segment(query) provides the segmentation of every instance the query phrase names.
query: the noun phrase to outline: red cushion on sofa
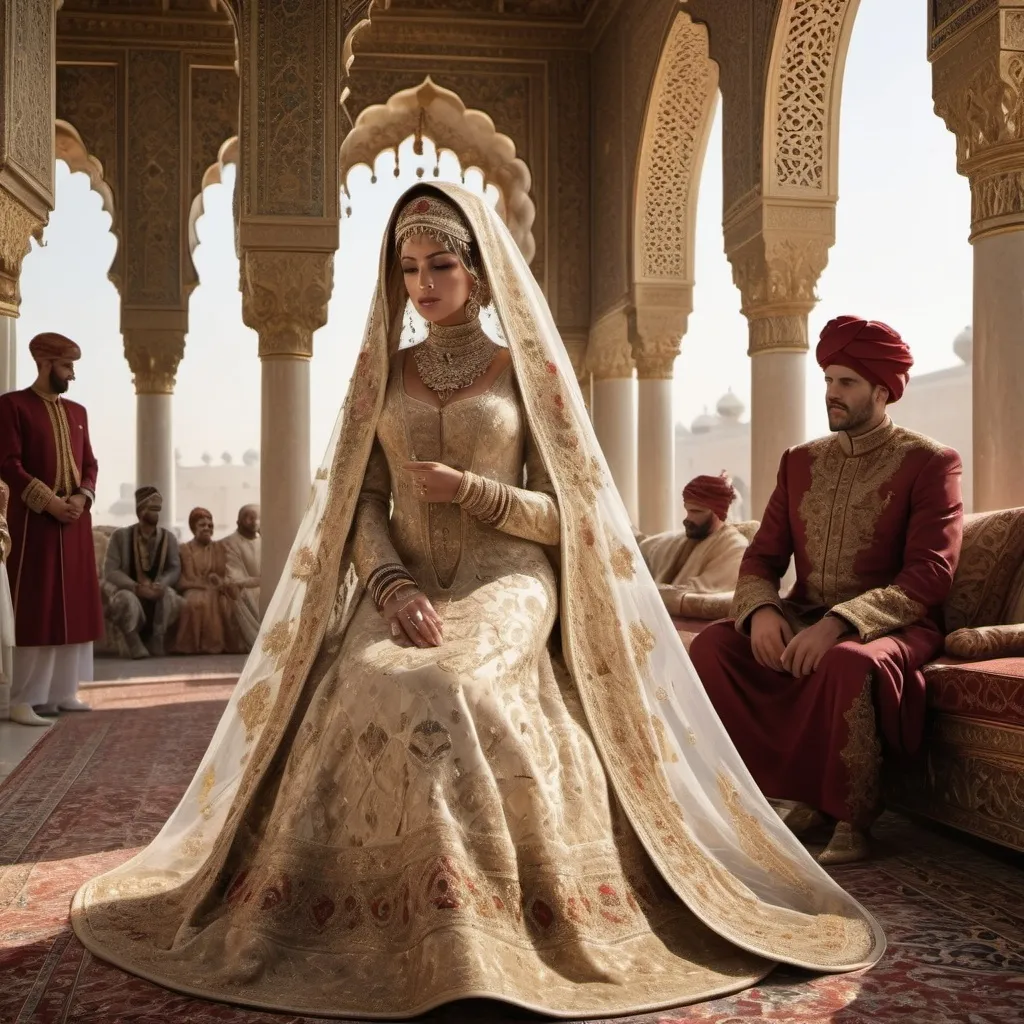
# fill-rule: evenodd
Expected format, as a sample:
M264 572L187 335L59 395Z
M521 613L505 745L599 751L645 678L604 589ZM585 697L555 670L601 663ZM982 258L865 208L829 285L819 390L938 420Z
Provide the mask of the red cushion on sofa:
M927 684L928 707L935 711L967 717L984 719L1005 724L1024 726L1024 658L1004 658L990 661L964 662L943 658L927 666L924 671Z

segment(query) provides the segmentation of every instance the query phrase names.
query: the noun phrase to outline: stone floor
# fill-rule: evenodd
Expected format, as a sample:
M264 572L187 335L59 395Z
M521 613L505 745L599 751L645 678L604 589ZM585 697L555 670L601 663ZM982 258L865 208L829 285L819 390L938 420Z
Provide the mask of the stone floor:
M224 656L166 657L134 661L127 659L96 657L94 665L94 683L83 686L80 692L83 699L87 701L89 686L125 685L189 679L213 682L219 681L232 682L238 678L246 659L245 655L222 655ZM46 731L46 727L28 727L0 720L0 782L4 779L23 759Z

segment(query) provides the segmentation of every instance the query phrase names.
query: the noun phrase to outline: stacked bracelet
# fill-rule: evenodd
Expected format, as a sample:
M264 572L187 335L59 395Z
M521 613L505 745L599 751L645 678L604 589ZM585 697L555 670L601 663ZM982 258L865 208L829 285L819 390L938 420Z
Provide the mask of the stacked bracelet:
M483 524L500 529L504 526L511 512L513 496L512 488L493 480L466 472L454 501Z
M366 586L375 605L379 610L397 593L404 588L409 586L416 587L416 583L402 564L390 563L380 566L369 575Z

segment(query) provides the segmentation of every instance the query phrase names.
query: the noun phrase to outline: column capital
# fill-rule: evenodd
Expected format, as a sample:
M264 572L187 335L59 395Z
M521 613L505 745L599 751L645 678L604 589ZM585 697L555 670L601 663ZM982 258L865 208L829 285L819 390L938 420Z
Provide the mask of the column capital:
M622 305L605 314L592 325L586 352L585 367L597 380L633 378L634 368L629 338L630 332L628 306Z
M957 170L969 179L972 193L971 240L982 236L1024 227L1024 38L1024 3L1012 7L1008 4L965 21L956 34L932 53L934 110L956 138Z
M828 261L828 254L835 237L835 205L833 200L780 199L755 196L728 211L724 222L726 253L732 266L734 282L741 292L741 310L751 322L766 318L805 317L817 302L816 285ZM798 351L807 348L805 338Z
M132 372L136 394L173 394L176 382L176 372L183 356L188 325L186 310L157 310L122 307L121 326L126 359Z
M47 215L25 205L0 185L0 315L18 317L20 308L20 292L19 281L23 259L29 250L31 237L39 235L47 221Z
M686 332L688 317L692 309L692 284L677 282L639 283L634 287L634 306L629 315L630 343L632 355L637 367L638 377L642 379L672 379L674 363L680 352L682 339Z
M332 294L334 251L301 252L297 251L243 250L241 263L242 307L244 323L259 333L259 355L261 359L285 358L311 359L313 351L312 334L327 322L329 300Z

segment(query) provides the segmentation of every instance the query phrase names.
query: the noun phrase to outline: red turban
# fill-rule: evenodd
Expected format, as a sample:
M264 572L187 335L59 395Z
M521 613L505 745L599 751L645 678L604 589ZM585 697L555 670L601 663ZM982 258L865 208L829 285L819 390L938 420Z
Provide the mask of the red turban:
M196 507L189 513L188 523L190 530L195 534L195 526L198 521L203 518L209 518L213 523L213 517L210 511L201 507Z
M723 471L719 476L701 475L690 481L683 490L683 500L709 509L721 520L726 520L731 505L737 496L727 472Z
M816 352L817 363L824 369L833 364L846 366L872 384L885 387L889 393L888 402L895 402L902 398L914 360L909 349L897 332L882 322L865 320L856 316L846 315L831 319L822 330Z
M29 351L35 361L79 360L82 354L79 346L68 338L60 334L52 332L37 334L29 343Z

